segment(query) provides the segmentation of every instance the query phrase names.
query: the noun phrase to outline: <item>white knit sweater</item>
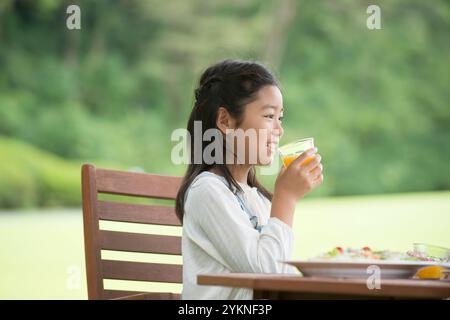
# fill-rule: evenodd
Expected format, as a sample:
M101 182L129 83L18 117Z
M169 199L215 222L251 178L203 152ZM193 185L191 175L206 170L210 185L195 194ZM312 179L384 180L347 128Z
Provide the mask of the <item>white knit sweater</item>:
M292 228L277 218L270 218L271 202L257 193L257 188L252 188L245 184L240 184L244 191L246 203L253 214L258 216L259 223L263 226L261 233L256 230L250 221L249 216L242 210L236 197L227 186L225 178L210 172L202 172L194 181L189 188L185 198L185 212L183 220L182 250L183 256L183 299L253 299L253 291L248 289L213 286L197 286L197 274L221 273L297 273L294 267L278 262L282 260L290 260L293 249L294 238Z

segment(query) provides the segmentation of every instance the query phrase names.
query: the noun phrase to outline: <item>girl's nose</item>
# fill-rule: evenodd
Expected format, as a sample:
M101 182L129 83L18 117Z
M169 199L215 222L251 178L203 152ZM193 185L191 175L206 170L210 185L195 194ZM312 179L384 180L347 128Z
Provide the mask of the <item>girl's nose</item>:
M275 126L273 131L274 135L280 138L284 134L284 130L279 121L277 121L277 124Z

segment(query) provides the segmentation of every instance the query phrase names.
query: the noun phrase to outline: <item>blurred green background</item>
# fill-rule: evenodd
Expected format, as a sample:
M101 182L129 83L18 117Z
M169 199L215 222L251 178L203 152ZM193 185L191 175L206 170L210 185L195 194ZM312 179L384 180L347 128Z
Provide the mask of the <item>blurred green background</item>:
M450 180L450 40L450 3L444 0L428 2L420 0L376 1L338 0L334 1L254 0L203 1L197 0L146 1L142 0L117 1L3 0L0 4L0 208L0 297L84 298L85 289L68 290L65 282L67 266L74 265L84 270L80 205L80 166L87 161L105 167L181 176L186 168L170 162L172 130L185 127L193 102L193 91L203 69L222 58L256 59L271 68L282 83L285 113L283 144L303 137L313 136L323 158L325 183L305 199L305 211L299 203L296 225L297 242L296 257L308 257L337 244L380 246L406 251L415 240L450 246ZM368 4L378 4L381 9L381 30L369 30L366 26ZM77 3L81 9L81 30L68 30L66 7ZM66 233L50 236L60 222L69 229ZM362 225L376 225L373 237L361 231ZM263 183L271 190L276 176L262 176ZM397 231L384 238L383 230L390 227ZM29 265L40 265L41 275ZM43 254L31 253L38 245ZM61 259L53 258L56 250ZM30 277L24 282L19 275Z

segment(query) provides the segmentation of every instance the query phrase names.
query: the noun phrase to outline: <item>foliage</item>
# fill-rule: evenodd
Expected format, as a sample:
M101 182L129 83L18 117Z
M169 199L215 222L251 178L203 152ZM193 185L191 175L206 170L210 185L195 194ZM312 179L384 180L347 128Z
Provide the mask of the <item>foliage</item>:
M5 0L0 3L0 135L14 139L0 140L0 207L64 204L77 205L79 192L78 166L75 171L73 164L107 161L125 167L140 167L148 172L181 175L185 167L171 164L171 131L185 125L192 105L193 91L201 71L213 62L226 57L258 60L272 68L281 80L285 111L285 142L313 135L323 157L325 184L313 194L319 196L441 190L450 189L450 105L450 69L448 31L450 27L450 7L445 0L426 2L420 0L378 1L382 14L382 29L370 31L366 27L368 1L263 1L259 0L207 1L194 0L148 1L70 1L81 7L82 30L70 30L65 27L67 2L52 0ZM264 182L270 189L275 177L263 177ZM45 152L26 147L16 141L23 141ZM55 165L54 175L49 175L50 165ZM20 190L27 190L23 195L16 193ZM76 190L67 198L68 190Z

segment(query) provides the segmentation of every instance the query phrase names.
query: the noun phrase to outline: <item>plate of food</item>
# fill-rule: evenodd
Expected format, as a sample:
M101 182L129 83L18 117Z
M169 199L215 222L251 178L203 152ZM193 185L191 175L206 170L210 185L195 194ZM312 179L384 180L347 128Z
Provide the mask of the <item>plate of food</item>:
M331 250L314 258L309 260L285 261L284 262L294 266L306 277L360 278L367 278L375 272L379 270L381 278L388 279L403 279L415 277L425 279L444 279L447 270L450 269L450 260L448 255L441 257L437 257L429 256L424 253L415 250L404 253L386 250L375 251L368 247L360 248L362 249L336 247Z

